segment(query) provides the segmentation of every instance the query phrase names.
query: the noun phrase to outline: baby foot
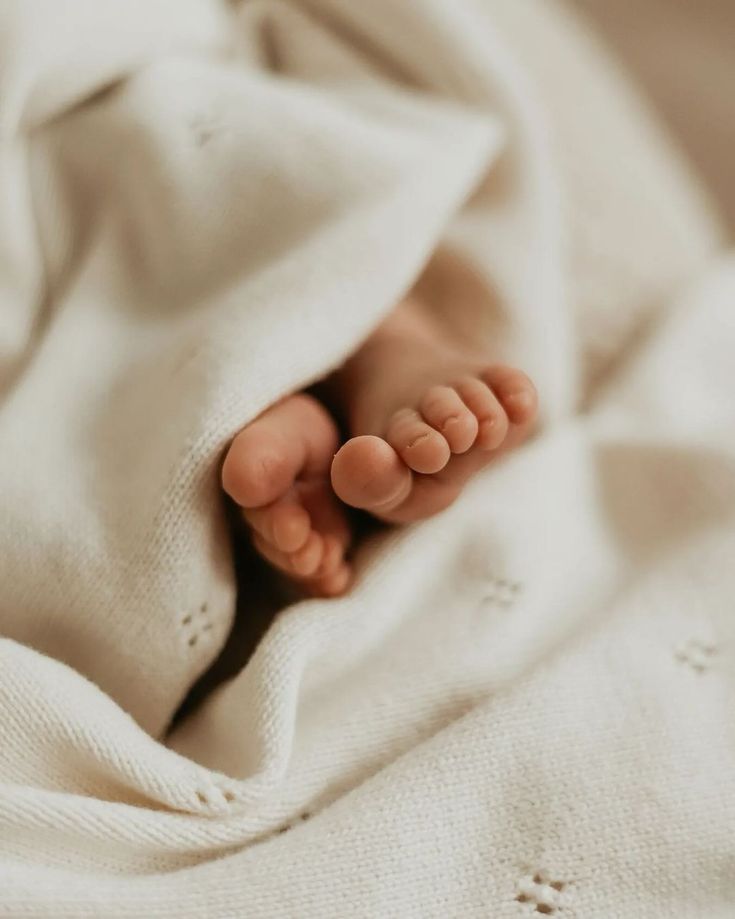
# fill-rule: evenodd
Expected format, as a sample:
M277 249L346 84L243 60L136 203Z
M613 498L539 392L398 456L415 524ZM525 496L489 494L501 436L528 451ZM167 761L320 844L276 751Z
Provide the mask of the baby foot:
M245 427L234 439L225 458L222 470L222 483L225 491L242 509L243 517L251 529L254 546L265 559L316 596L334 596L345 592L352 573L345 557L350 535L344 510L334 496L329 481L330 464L339 443L336 424L319 402L307 394L298 393L274 405Z
M484 365L461 355L446 340L446 336L409 303L404 303L376 332L345 367L335 385L341 387L343 404L354 436L339 451L332 462L331 479L335 492L345 504L364 509L386 522L404 523L424 518L444 509L456 498L469 478L501 453L519 444L529 433L536 418L537 398L534 386L523 372L503 365Z

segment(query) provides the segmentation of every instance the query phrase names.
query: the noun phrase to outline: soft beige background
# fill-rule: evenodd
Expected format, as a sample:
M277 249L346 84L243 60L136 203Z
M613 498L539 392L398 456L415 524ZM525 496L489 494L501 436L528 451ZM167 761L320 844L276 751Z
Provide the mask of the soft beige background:
M587 12L598 25L653 100L683 144L695 166L704 174L732 228L735 232L735 92L735 2L731 0L580 0L574 0L576 6Z

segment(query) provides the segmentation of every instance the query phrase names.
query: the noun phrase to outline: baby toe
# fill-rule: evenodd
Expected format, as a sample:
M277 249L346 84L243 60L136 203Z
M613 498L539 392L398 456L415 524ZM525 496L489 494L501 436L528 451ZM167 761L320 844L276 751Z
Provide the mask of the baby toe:
M478 420L453 388L446 386L434 386L427 391L420 404L421 413L426 422L442 434L446 440L452 453L459 454L466 452L474 443L478 433Z
M340 566L333 572L321 578L314 585L314 593L323 597L335 597L344 593L348 587L352 579L352 571L348 563L342 562Z
M293 573L300 577L309 578L316 574L322 562L324 551L324 542L321 536L313 530L309 535L305 545L296 552L289 554L288 558Z
M505 410L511 423L518 425L530 422L536 415L538 404L538 398L536 388L528 376L520 370L506 366L498 365L487 369L482 375L483 379L492 389Z
M469 377L458 382L455 387L464 402L476 418L478 423L477 445L484 450L495 450L503 443L508 431L508 419L504 408L486 383L476 377Z
M433 474L444 468L451 455L450 447L445 437L424 421L420 414L412 409L402 409L395 413L389 423L386 435L387 442L393 447L409 468L418 473Z
M343 562L344 549L341 542L335 535L328 535L323 538L324 543L321 563L316 573L316 577L321 580L326 578L334 574Z

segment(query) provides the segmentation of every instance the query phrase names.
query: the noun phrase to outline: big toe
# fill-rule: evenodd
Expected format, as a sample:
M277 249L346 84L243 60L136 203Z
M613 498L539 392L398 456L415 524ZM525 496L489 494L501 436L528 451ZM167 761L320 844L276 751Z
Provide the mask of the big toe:
M240 431L234 439L224 460L222 471L223 489L243 508L264 507L281 497L290 487L295 479L319 475L325 477L337 442L337 429L322 407L312 398L304 394L296 394L271 407Z
M276 432L264 430L257 423L242 430L234 440L226 456L222 470L222 483L225 491L240 505L247 508L261 507L270 503L282 495L294 480L294 464L291 457L292 447L287 438Z
M361 435L346 442L334 457L331 469L331 480L335 493L345 504L379 514L387 512L401 504L412 490L412 473L395 450L384 439L371 435Z

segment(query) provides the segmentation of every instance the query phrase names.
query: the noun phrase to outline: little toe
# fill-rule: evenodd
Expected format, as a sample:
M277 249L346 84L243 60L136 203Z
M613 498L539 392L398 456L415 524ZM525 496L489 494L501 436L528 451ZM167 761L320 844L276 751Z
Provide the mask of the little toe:
M505 410L491 389L484 381L474 377L469 377L458 382L455 387L464 402L474 415L478 423L478 432L476 442L481 449L489 451L497 449L504 441L508 431L508 420Z
M515 368L499 365L487 369L482 376L485 381L492 389L505 410L511 423L515 425L527 424L535 418L538 405L538 398L536 389L533 383L526 374Z
M331 482L337 496L347 505L380 514L398 506L410 493L413 479L411 471L392 447L384 439L371 435L361 435L348 440L334 457L331 469Z
M426 422L442 434L446 440L452 453L461 454L470 449L477 437L479 425L477 419L453 388L446 386L434 386L427 391L420 404L421 413Z
M312 592L318 596L327 597L335 597L344 593L350 584L352 577L352 571L350 567L346 562L342 562L340 566L333 572L315 581L312 588Z
M324 539L322 558L320 565L316 573L316 577L321 580L329 577L336 572L343 562L344 551L343 546L339 539L335 536L331 535L326 535Z
M396 451L410 469L423 474L433 474L444 468L451 455L450 447L445 437L424 421L420 414L414 410L409 408L397 411L390 420L386 434L386 440Z
M314 576L321 566L324 553L324 540L315 530L309 534L306 544L297 551L289 554L288 558L293 572L297 577L308 578Z

